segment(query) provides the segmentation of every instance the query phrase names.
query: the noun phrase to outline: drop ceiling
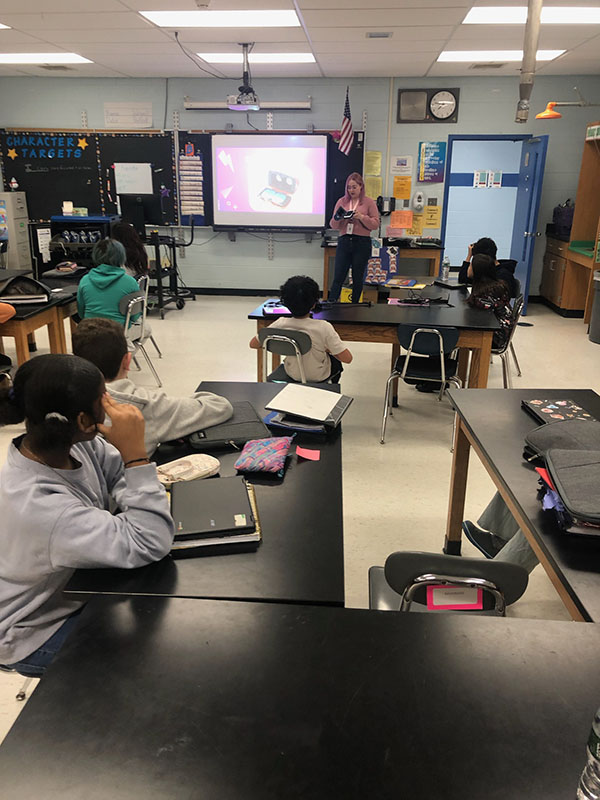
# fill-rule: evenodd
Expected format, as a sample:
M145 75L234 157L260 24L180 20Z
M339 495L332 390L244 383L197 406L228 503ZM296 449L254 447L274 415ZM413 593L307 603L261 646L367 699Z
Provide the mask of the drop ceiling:
M240 42L255 42L255 52L312 52L315 64L257 65L252 68L253 77L442 77L476 75L517 75L520 64L511 62L500 67L474 68L472 64L436 63L441 50L522 49L524 26L461 25L466 13L474 5L526 5L526 0L471 2L461 0L373 0L373 6L363 0L210 0L209 9L296 9L302 26L291 28L247 29L181 28L178 38L190 52L232 52ZM172 30L157 27L136 13L142 10L198 10L194 0L51 0L4 0L0 5L0 22L12 28L0 31L0 52L75 52L93 62L50 71L40 66L0 65L0 76L133 77L200 77L204 75L178 47ZM566 54L551 62L538 63L538 75L600 74L600 25L544 25L541 30L539 49L566 48ZM206 66L227 78L238 78L241 67L233 65ZM368 32L391 32L388 39L368 39ZM575 6L599 6L599 1L576 0ZM545 5L569 5L568 0L556 0Z

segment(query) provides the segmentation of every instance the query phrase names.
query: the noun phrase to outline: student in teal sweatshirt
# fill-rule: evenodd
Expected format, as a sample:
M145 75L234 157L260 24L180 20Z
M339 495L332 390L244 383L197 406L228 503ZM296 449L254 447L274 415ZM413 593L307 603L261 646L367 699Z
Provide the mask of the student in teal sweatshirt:
M77 297L78 311L80 318L99 317L112 319L124 326L126 317L119 311L119 302L126 295L139 291L138 283L133 277L125 272L126 254L123 245L119 242L113 239L106 238L95 244L92 253L92 259L95 266L80 282ZM132 316L132 323L136 321L140 314Z

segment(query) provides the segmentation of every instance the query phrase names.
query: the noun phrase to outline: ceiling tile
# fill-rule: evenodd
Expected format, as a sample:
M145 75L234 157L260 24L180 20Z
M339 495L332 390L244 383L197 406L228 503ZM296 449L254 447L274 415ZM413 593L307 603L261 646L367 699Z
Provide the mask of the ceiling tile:
M38 32L43 39L61 46L75 47L78 43L111 43L120 42L124 43L133 42L164 42L169 40L165 32L151 27L143 30L133 32L129 30L86 29L58 31Z
M461 23L465 15L464 9L458 8L436 8L429 11L418 8L396 9L365 8L361 10L345 10L341 13L337 11L322 10L318 11L307 11L303 13L305 22L309 29L326 27L335 29L343 21L345 27L360 27L370 30L387 30L386 25L405 28L422 25L434 14L434 18L437 25L455 25Z
M301 26L294 28L232 29L212 29L208 28L202 29L192 28L180 29L178 38L187 46L191 43L204 43L214 41L228 41L236 45L241 42L308 42Z
M469 9L474 3L470 0L426 0L421 4L416 0L376 0L376 9L405 9L419 10L425 14L430 10L446 7ZM334 9L345 11L351 9L365 10L365 0L325 0L298 0L298 6L303 10L322 10L325 4L328 10ZM526 0L521 0L522 5ZM466 15L463 9L462 14Z
M409 40L404 39L400 45L393 37L389 39L375 40L368 40L352 42L351 47L348 42L333 41L314 43L314 52L316 56L327 54L363 54L378 54L387 58L388 54L406 53L410 52L418 53L423 51L439 53L445 47L445 40L433 41L413 40L412 36Z
M0 21L3 21L4 14L16 14L21 15L25 14L64 13L99 12L122 12L127 10L123 3L118 0L52 0L51 4L46 0L2 0L0 11Z
M73 14L65 13L19 14L1 14L1 21L5 24L20 30L28 31L73 30L84 28L125 29L146 29L150 24L137 13L125 11L109 13L77 13Z
M402 49L402 42L408 38L406 29L402 27L380 26L375 25L361 28L351 27L313 28L309 31L311 39L314 43L325 41L331 41L334 36L336 41L346 42L369 41L365 35L370 31L390 31L398 49ZM427 26L423 25L410 28L410 38L422 41L446 41L453 32L454 28L450 26Z
M14 52L19 50L24 51L23 45L31 45L43 43L39 38L20 31L14 30L0 30L0 52Z

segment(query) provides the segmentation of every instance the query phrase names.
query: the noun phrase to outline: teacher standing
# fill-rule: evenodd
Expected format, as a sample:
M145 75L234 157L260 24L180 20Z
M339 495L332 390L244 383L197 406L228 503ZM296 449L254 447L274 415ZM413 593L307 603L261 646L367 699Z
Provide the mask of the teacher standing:
M340 234L336 250L334 277L328 298L334 301L339 299L341 288L350 268L352 269L352 303L359 303L368 261L371 253L371 231L379 227L379 215L375 202L365 195L363 176L356 172L349 175L346 181L345 194L336 203L330 224L331 228L339 230ZM336 219L336 214L340 209L353 214L350 218Z

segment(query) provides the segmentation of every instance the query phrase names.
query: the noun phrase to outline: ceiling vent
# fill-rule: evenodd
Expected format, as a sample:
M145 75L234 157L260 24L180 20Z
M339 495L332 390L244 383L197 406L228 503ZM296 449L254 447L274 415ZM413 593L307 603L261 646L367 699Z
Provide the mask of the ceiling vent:
M489 69L499 69L508 65L506 62L485 62L481 63L471 64L468 68L472 70Z
M375 39L388 39L392 37L392 32L366 32L366 38Z
M72 67L68 67L63 65L40 65L40 68L49 71L73 71Z

